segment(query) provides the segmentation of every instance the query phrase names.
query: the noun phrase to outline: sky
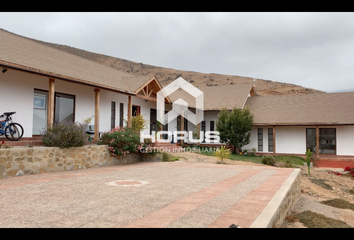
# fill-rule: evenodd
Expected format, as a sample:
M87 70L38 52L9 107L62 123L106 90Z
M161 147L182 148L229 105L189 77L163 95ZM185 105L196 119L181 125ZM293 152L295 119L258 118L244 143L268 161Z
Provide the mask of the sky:
M69 46L114 57L156 66L188 71L243 76L294 84L327 92L344 91L354 91L354 13L350 12L195 12L40 12L0 12L0 28L30 38Z

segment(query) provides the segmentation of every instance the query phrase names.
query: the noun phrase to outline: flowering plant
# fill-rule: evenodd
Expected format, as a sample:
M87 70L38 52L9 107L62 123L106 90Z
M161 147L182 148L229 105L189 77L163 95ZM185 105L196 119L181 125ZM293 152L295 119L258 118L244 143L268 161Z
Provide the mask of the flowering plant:
M353 168L348 166L344 168L344 171L351 171L352 169Z
M340 176L343 174L338 172L332 171L328 171L329 174L334 174Z
M103 133L101 138L103 144L108 145L108 147L112 156L118 156L122 155L126 156L127 153L134 152L138 151L140 146L141 146L140 139L138 135L132 128L124 127L117 127L108 132Z

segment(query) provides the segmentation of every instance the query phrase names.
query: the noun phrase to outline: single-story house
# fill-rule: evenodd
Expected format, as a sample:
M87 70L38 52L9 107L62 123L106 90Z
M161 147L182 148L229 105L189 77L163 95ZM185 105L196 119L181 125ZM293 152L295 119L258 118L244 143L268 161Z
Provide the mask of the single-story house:
M127 119L129 127L133 115L142 114L150 124L143 134L147 135L156 129L156 95L163 87L155 76L138 77L42 44L4 30L0 30L0 91L1 112L16 111L13 120L20 123L24 128L24 138L40 135L43 128L64 120L80 121L93 116L92 123L95 127L95 139L99 139L99 133L107 131L117 126L124 126ZM199 87L204 94L204 119L199 126L201 131L216 130L216 121L220 109L249 106L254 118L253 128L251 132L251 142L243 148L256 148L258 153L291 154L304 154L309 148L317 155L354 156L354 92L342 93L322 93L290 95L255 96L256 86L252 82L223 86ZM189 94L180 89L165 98L165 110L169 111L173 102L183 97L192 111L195 107L195 103ZM183 121L176 120L164 126L163 130L173 131L182 129L192 132L198 128L185 118Z

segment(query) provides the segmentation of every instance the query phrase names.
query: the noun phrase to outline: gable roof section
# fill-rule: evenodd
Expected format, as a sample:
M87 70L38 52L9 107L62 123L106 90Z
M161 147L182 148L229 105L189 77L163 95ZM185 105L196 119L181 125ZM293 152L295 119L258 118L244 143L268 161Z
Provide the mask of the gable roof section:
M259 96L248 98L246 103L249 107L254 116L254 125L321 125L344 124L354 124L354 92L346 92L342 93L321 93L303 94L285 95Z
M28 71L36 72L66 80L79 82L112 90L134 94L135 90L137 89L148 80L146 77L137 77L117 70L96 62L41 44L21 36L0 29L0 64Z
M241 84L228 85L218 86L208 86L198 87L204 94L204 110L206 111L219 110L223 108L231 109L235 107L235 106L242 109L249 95L252 88L252 83L247 84L246 82ZM173 93L169 96L172 102L176 101L178 98L182 98L183 100L187 102L189 107L195 108L195 99L189 94L182 89L178 89Z

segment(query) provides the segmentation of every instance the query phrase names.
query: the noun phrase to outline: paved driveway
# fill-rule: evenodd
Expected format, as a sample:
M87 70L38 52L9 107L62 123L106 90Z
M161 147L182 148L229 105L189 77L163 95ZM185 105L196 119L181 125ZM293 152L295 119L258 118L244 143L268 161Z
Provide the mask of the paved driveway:
M133 164L60 172L46 173L9 178L0 180L0 228L15 227L49 227L78 228L76 227L94 228L98 227L103 228L139 227L144 228L156 227L163 228L174 228L191 227L195 228L228 227L232 224L249 227L268 203L275 193L292 172L293 169L199 163L167 162L142 162Z

